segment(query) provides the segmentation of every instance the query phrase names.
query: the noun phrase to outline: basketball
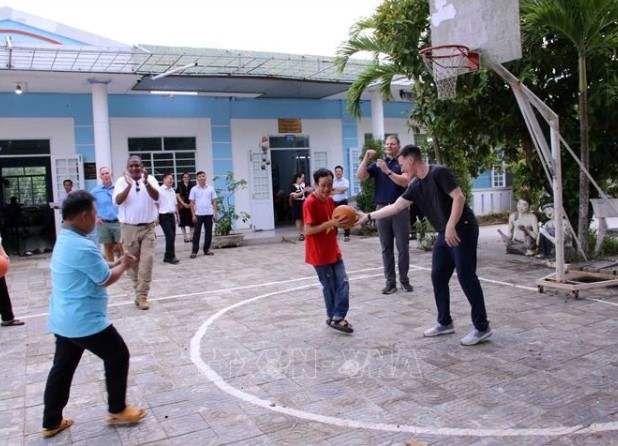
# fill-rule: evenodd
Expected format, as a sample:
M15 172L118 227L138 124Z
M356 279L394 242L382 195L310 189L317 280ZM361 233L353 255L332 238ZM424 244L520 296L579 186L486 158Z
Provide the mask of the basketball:
M0 255L0 278L5 276L8 271L9 266L9 262L5 256Z
M356 210L352 207L348 205L340 205L335 208L332 217L338 220L343 219L349 220L344 224L338 227L345 229L349 229L353 227L355 223L356 219Z

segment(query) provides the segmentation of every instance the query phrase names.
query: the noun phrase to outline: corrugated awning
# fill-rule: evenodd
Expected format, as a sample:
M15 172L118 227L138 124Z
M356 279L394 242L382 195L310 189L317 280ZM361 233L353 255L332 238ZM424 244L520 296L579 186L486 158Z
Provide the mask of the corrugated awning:
M142 76L141 81L136 83L132 90L139 91L189 91L226 94L232 92L264 97L322 98L346 91L351 83L367 68L369 62L364 60L351 60L343 73L339 73L331 57L308 56L278 53L233 50L144 46L120 48L102 48L83 46L78 47L63 45L38 46L23 44L15 45L7 41L4 47L0 47L0 66L7 70L55 72L72 72L115 75L126 74Z

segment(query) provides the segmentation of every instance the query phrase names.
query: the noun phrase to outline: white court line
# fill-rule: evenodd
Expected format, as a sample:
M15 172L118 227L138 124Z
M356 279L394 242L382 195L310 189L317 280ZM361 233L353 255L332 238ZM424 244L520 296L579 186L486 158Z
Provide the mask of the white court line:
M289 293L318 285L310 284L264 294L233 304L218 311L207 319L199 328L191 340L190 347L190 356L192 361L200 371L222 391L236 398L271 411L277 412L309 421L319 422L345 428L358 428L372 430L446 436L506 437L533 436L560 436L574 434L578 435L618 430L618 422L596 423L588 426L580 425L548 428L514 429L488 429L470 428L424 427L411 425L379 423L341 418L322 415L288 407L278 406L275 402L257 397L232 386L228 383L211 367L201 358L201 342L210 326L219 318L231 310L244 305L255 302L261 299L281 294ZM360 280L365 277L352 279L350 280ZM513 284L503 283L508 286L514 286ZM501 282L491 281L498 284Z

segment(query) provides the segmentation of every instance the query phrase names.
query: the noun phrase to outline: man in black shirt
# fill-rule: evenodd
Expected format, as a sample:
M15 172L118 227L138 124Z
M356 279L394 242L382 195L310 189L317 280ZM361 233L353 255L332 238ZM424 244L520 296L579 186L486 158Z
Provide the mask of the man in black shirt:
M470 333L460 340L466 346L478 344L492 335L486 313L483 291L476 273L477 257L477 246L479 231L478 223L451 171L444 166L427 164L423 161L419 147L408 145L399 150L398 160L402 170L415 178L396 202L379 210L366 214L360 213L359 225L366 221L382 219L395 214L408 207L412 202L416 203L438 233L438 238L433 248L431 276L438 313L437 325L425 331L423 336L430 337L454 333L454 327L450 312L450 292L448 282L456 269L459 282L471 306L471 316L474 327Z

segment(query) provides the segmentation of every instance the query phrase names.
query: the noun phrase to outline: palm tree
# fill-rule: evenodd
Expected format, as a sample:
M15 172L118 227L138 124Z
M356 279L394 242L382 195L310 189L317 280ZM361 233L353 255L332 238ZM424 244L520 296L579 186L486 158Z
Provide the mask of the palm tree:
M588 102L587 60L595 51L618 47L618 2L614 0L521 0L522 29L531 36L554 34L570 41L577 51L579 84L578 113L580 133L580 160L585 169L589 170L589 137ZM579 203L578 238L583 249L587 250L587 234L589 226L589 181L584 171L580 171L579 184Z
M392 99L390 86L394 78L403 74L400 69L393 64L388 56L389 49L383 41L377 39L373 33L375 26L375 21L371 18L361 20L355 24L351 30L349 39L338 49L334 63L342 73L350 59L355 55L362 52L367 52L373 54L370 64L364 71L353 83L348 91L346 108L352 117L361 118L361 102L363 92L375 85L379 86L378 90L382 98L386 100Z
M352 57L360 53L370 53L372 56L370 64L353 83L348 91L346 108L352 117L360 118L362 97L363 92L372 87L376 87L383 100L392 100L391 85L393 81L403 79L415 83L420 77L429 75L418 53L418 49L428 45L429 9L427 0L386 0L378 8L372 17L360 20L352 27L349 38L338 50L334 62L340 71L344 70L346 65ZM435 158L438 163L443 162L438 135L433 134L431 139ZM417 97L432 91L427 82L422 82L415 87ZM397 28L405 28L407 40L401 40ZM432 113L421 113L418 117L431 120ZM418 122L423 128L431 128L430 122ZM423 107L418 101L416 107Z

